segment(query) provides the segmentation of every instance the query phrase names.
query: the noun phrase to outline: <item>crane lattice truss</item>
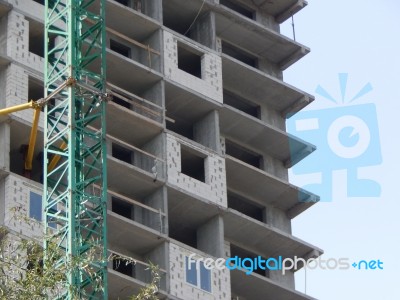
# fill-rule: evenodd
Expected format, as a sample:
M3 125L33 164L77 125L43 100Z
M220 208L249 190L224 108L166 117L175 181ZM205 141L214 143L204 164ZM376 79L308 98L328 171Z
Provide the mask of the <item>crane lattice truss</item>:
M106 174L105 111L105 76L106 72L105 57L105 0L46 0L46 19L45 23L47 39L45 57L47 63L45 69L45 80L46 96L57 91L57 95L52 98L45 109L45 142L44 159L45 163L44 182L44 209L46 216L46 232L52 232L57 238L58 245L66 254L60 258L59 264L67 264L74 257L96 256L91 265L92 273L78 267L68 274L68 282L74 289L66 289L63 299L107 299L107 282L106 203L107 188ZM59 159L57 164L49 169L48 165L55 157Z

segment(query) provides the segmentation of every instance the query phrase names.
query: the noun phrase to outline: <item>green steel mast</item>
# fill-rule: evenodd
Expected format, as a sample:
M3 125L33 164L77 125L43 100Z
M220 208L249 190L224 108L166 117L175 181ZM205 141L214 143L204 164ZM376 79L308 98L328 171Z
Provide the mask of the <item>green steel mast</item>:
M45 32L47 39L45 49L45 83L46 95L56 94L45 107L44 193L45 229L47 233L51 232L57 239L58 245L64 254L56 264L68 264L76 257L94 257L90 265L91 271L79 266L67 275L70 289L66 288L61 299L107 299L107 246L106 237L107 233L106 220L107 184L105 111L107 98L106 89L105 34L105 0L46 0L45 9ZM50 162L58 161L50 168ZM49 242L45 241L45 249Z

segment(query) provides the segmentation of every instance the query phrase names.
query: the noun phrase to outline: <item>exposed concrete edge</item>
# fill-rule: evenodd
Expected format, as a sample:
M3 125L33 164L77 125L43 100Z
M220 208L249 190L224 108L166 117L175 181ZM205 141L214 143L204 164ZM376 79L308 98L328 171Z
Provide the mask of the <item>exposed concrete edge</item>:
M294 114L298 112L304 108L308 105L312 103L315 99L315 97L309 94L305 93L304 93L302 97L301 97L293 104L287 107L281 111L281 115L282 117L287 119L294 115Z
M281 71L283 71L298 61L310 52L310 48L303 46L301 46L301 48L297 50L288 57L283 60L278 64Z
M294 218L309 208L313 205L320 201L320 197L314 194L310 194L310 195L307 200L308 201L300 202L301 201L298 202L286 211L286 214L288 218L292 219Z
M292 167L303 159L309 155L317 149L315 145L309 144L308 144L301 150L296 153L294 153L284 162L284 166L287 168L291 168ZM290 145L290 141L289 139L289 143ZM304 142L306 141L301 141Z
M275 17L276 22L281 23L282 23L291 17L302 9L309 4L308 3L308 2L304 0L298 0L297 3L296 3L287 9L283 12L276 16Z

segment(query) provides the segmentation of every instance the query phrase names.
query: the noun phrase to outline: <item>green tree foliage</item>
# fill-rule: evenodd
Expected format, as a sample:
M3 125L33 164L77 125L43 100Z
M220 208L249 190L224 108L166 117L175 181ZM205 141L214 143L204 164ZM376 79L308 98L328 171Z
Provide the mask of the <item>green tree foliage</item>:
M99 253L100 249L94 249L83 258L79 257L70 257L68 263L58 264L59 258L65 253L59 248L57 237L52 236L46 237L48 244L46 252L40 244L44 238L33 238L27 239L17 233L10 233L6 227L0 227L0 300L32 300L55 299L63 295L68 288L73 295L77 295L75 299L86 299L80 292L76 290L69 284L67 275L72 271L79 269L89 275L96 284L98 290L103 288L101 278L97 277L96 269L93 266L93 262L98 261ZM152 282L140 290L138 294L129 298L132 300L153 300L158 299L157 296L160 279L159 267L150 262L149 269L152 275ZM117 259L122 260L127 263L136 263L133 258L112 254L108 257L107 262ZM34 220L24 217L19 219L19 222L25 222L29 225Z

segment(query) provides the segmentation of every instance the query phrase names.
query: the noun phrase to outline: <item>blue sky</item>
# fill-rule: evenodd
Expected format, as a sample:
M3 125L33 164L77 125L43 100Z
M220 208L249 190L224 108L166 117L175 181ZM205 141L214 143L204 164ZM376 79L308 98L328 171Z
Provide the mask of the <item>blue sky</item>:
M311 48L311 53L284 72L284 80L314 95L317 100L306 109L315 110L333 107L331 103L315 92L318 85L322 86L336 98L340 98L338 73L348 73L347 96L355 95L365 84L370 83L373 89L359 100L356 104L375 103L379 129L379 141L382 154L382 163L362 169L363 175L378 182L381 187L381 193L379 197L350 198L346 196L345 183L340 169L337 174L332 202L320 202L293 220L293 234L323 249L325 259L347 257L351 261L380 259L383 263L384 270L309 270L305 280L305 273L303 269L296 273L296 288L310 295L322 300L373 299L386 300L400 299L399 263L400 243L400 175L400 136L399 130L400 94L400 2L396 0L350 0L323 1L309 0L309 5L294 17L297 41ZM290 20L283 25L282 32L291 38ZM292 183L302 184L302 180L291 175Z

